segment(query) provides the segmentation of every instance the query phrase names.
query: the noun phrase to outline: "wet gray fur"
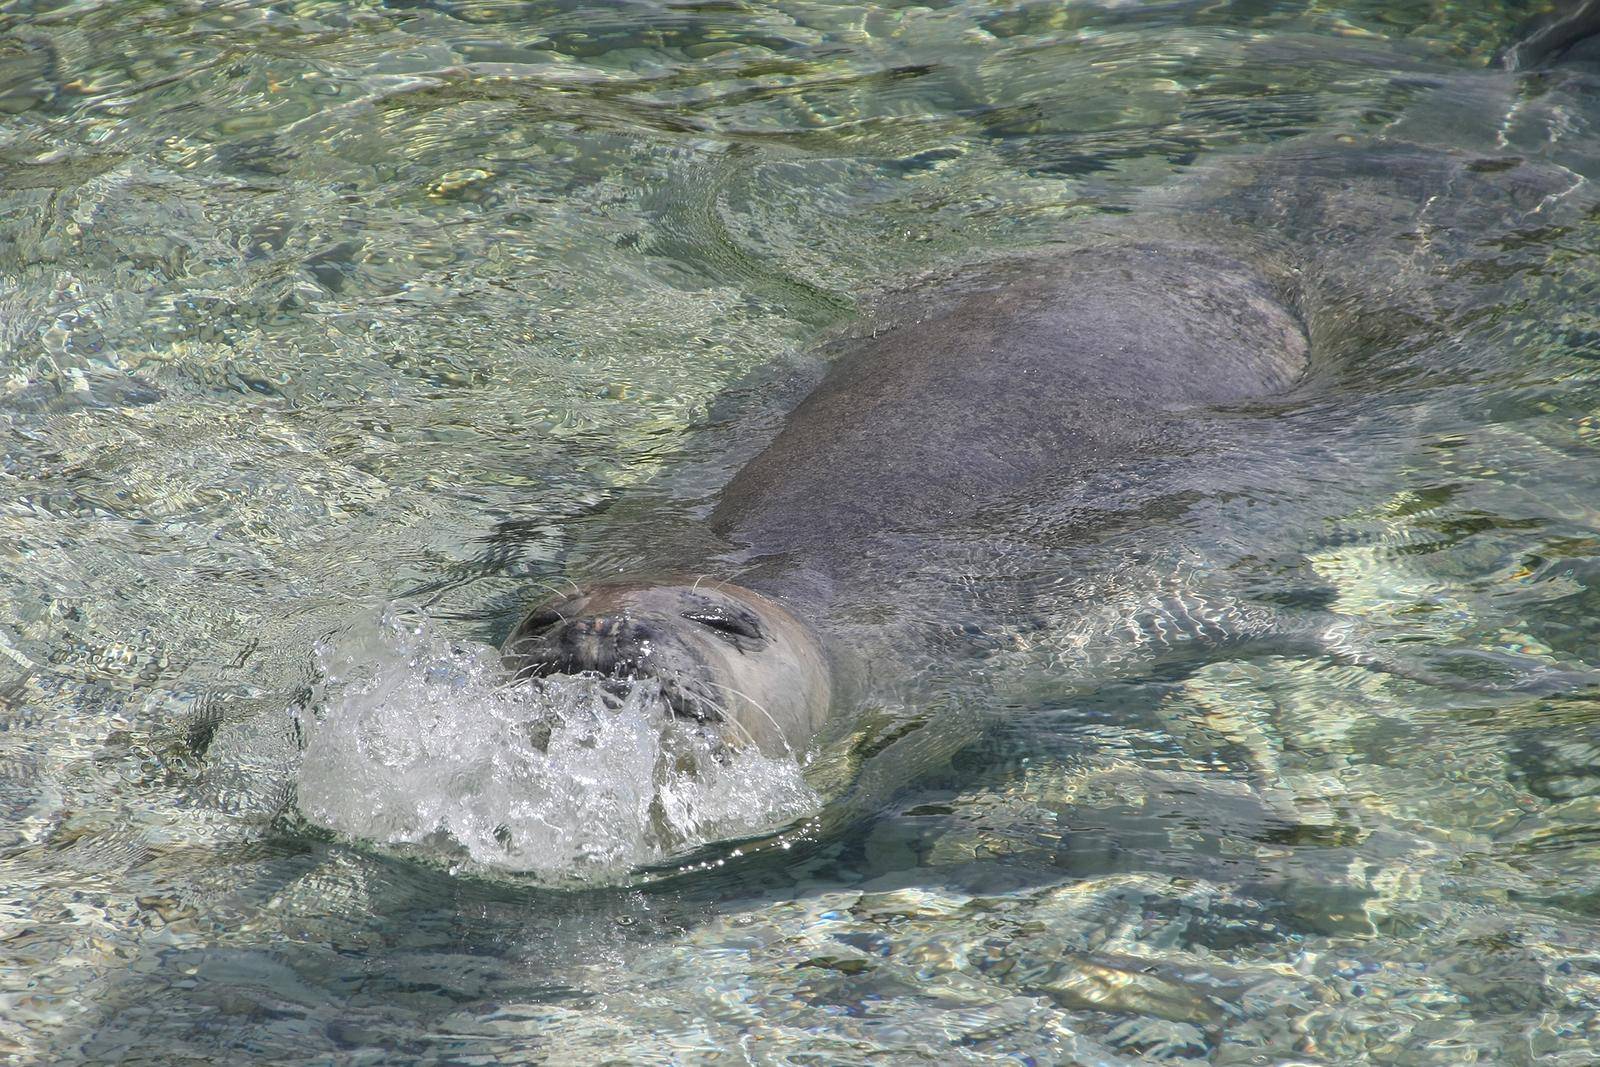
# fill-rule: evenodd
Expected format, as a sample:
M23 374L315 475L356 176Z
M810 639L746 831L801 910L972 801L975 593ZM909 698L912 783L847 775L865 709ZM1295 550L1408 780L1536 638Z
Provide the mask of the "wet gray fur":
M795 562L822 571L852 543L881 534L924 534L966 519L983 507L1025 490L1041 478L1080 484L1089 475L1166 449L1181 430L1173 414L1194 408L1231 405L1284 391L1306 370L1309 347L1303 326L1282 297L1283 284L1224 252L1182 243L1095 244L1007 265L980 278L948 309L866 341L837 364L819 388L796 409L778 438L729 483L711 519L718 534L759 554L786 554Z

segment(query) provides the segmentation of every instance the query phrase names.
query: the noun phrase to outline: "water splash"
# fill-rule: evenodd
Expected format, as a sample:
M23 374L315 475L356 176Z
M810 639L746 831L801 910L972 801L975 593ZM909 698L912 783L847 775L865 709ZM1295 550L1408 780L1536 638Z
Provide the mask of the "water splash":
M298 771L298 807L309 820L334 831L391 846L413 846L459 865L529 872L554 881L597 881L615 878L638 866L663 861L707 842L775 829L817 809L820 802L794 762L724 748L710 731L672 716L655 685L639 682L618 696L606 691L598 678L573 677L510 685L492 648L451 643L416 613L393 609L322 642L316 651L320 681L301 721L305 748Z

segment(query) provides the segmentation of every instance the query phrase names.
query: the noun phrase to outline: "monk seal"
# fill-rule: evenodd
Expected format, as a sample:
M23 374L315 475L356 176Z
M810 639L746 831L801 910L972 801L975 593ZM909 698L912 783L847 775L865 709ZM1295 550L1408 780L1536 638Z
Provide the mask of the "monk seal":
M948 562L1004 553L1027 557L1031 545L1097 544L1109 527L1144 531L1218 483L1203 475L1152 490L1152 471L1203 467L1227 454L1226 443L1298 396L1372 388L1362 363L1453 306L1472 307L1479 291L1435 267L1485 235L1526 225L1573 186L1562 168L1407 144L1326 139L1220 165L1174 197L1153 197L1141 212L1082 225L1060 246L972 268L907 294L904 309L838 356L766 447L733 476L710 510L708 526L732 581L636 580L595 585L537 606L504 645L504 662L520 676L592 671L618 680L657 678L676 713L714 725L730 744L755 744L765 755L800 754L833 708L860 706L884 677L917 661L937 667L943 650L915 652L917 635L966 626L948 589L961 578ZM1202 638L1266 632L1269 621L1176 611L1154 630L1192 629ZM1341 661L1380 667L1384 661L1352 645L1331 647L1320 622L1301 631ZM1362 288L1381 277L1381 299Z
M1282 279L1215 249L1172 242L1104 242L1011 262L963 279L948 306L865 341L835 364L764 451L741 470L721 494L709 525L747 564L739 583L678 580L603 582L542 602L516 627L503 648L506 665L519 676L593 672L617 679L655 678L675 714L718 725L729 744L753 744L766 755L802 753L845 688L862 677L859 631L841 622L839 606L864 584L898 586L905 581L876 564L869 580L855 565L897 539L932 535L1045 480L1068 492L1095 472L1134 463L1187 437L1182 413L1280 393L1293 385L1307 367L1309 346L1304 328L1284 298Z

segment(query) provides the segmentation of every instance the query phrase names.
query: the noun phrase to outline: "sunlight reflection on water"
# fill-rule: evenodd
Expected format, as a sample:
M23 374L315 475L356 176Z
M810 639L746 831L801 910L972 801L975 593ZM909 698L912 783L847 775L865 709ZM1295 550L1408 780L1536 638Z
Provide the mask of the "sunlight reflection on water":
M1485 67L1517 19L1511 4L1450 2L857 4L135 3L14 4L0 19L0 813L0 1056L23 1062L659 1062L738 1054L768 1061L955 1060L1585 1064L1600 1044L1600 734L1592 695L1475 697L1285 652L1207 662L1183 678L1087 678L1048 658L1092 646L1074 626L1164 581L1295 610L1331 610L1386 648L1469 648L1592 663L1600 636L1600 394L1596 390L1600 129L1592 71L1545 71L1514 80ZM1242 467L1207 495L1100 543L1056 545L1046 524L1005 546L1054 597L978 634L1019 653L936 695L990 729L898 765L863 754L930 732L917 705L884 714L822 757L864 781L827 834L630 889L629 871L836 806L834 782L656 729L644 692L619 716L579 689L534 701L503 687L489 652L543 580L623 571L666 551L728 474L775 403L752 371L806 363L806 346L907 277L1037 245L1232 151L1246 157L1305 133L1408 138L1568 168L1577 181L1548 212L1489 241L1450 226L1446 200L1401 227L1391 259L1355 264L1353 296L1319 340L1364 354L1337 391L1236 442ZM980 594L999 581L960 553L928 560ZM425 616L374 606L423 600Z

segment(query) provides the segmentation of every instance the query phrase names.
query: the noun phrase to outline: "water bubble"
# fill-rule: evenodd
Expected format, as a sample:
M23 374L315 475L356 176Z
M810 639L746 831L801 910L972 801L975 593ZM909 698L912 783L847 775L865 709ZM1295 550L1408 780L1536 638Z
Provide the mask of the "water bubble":
M557 881L603 881L713 841L773 830L816 810L820 802L794 762L728 748L702 725L675 718L653 682L632 683L621 690L600 678L580 676L511 684L491 647L453 645L417 614L393 609L322 642L316 652L320 681L303 717L304 750L297 773L299 807L306 819L344 835L433 853L456 868L495 868L531 873Z

